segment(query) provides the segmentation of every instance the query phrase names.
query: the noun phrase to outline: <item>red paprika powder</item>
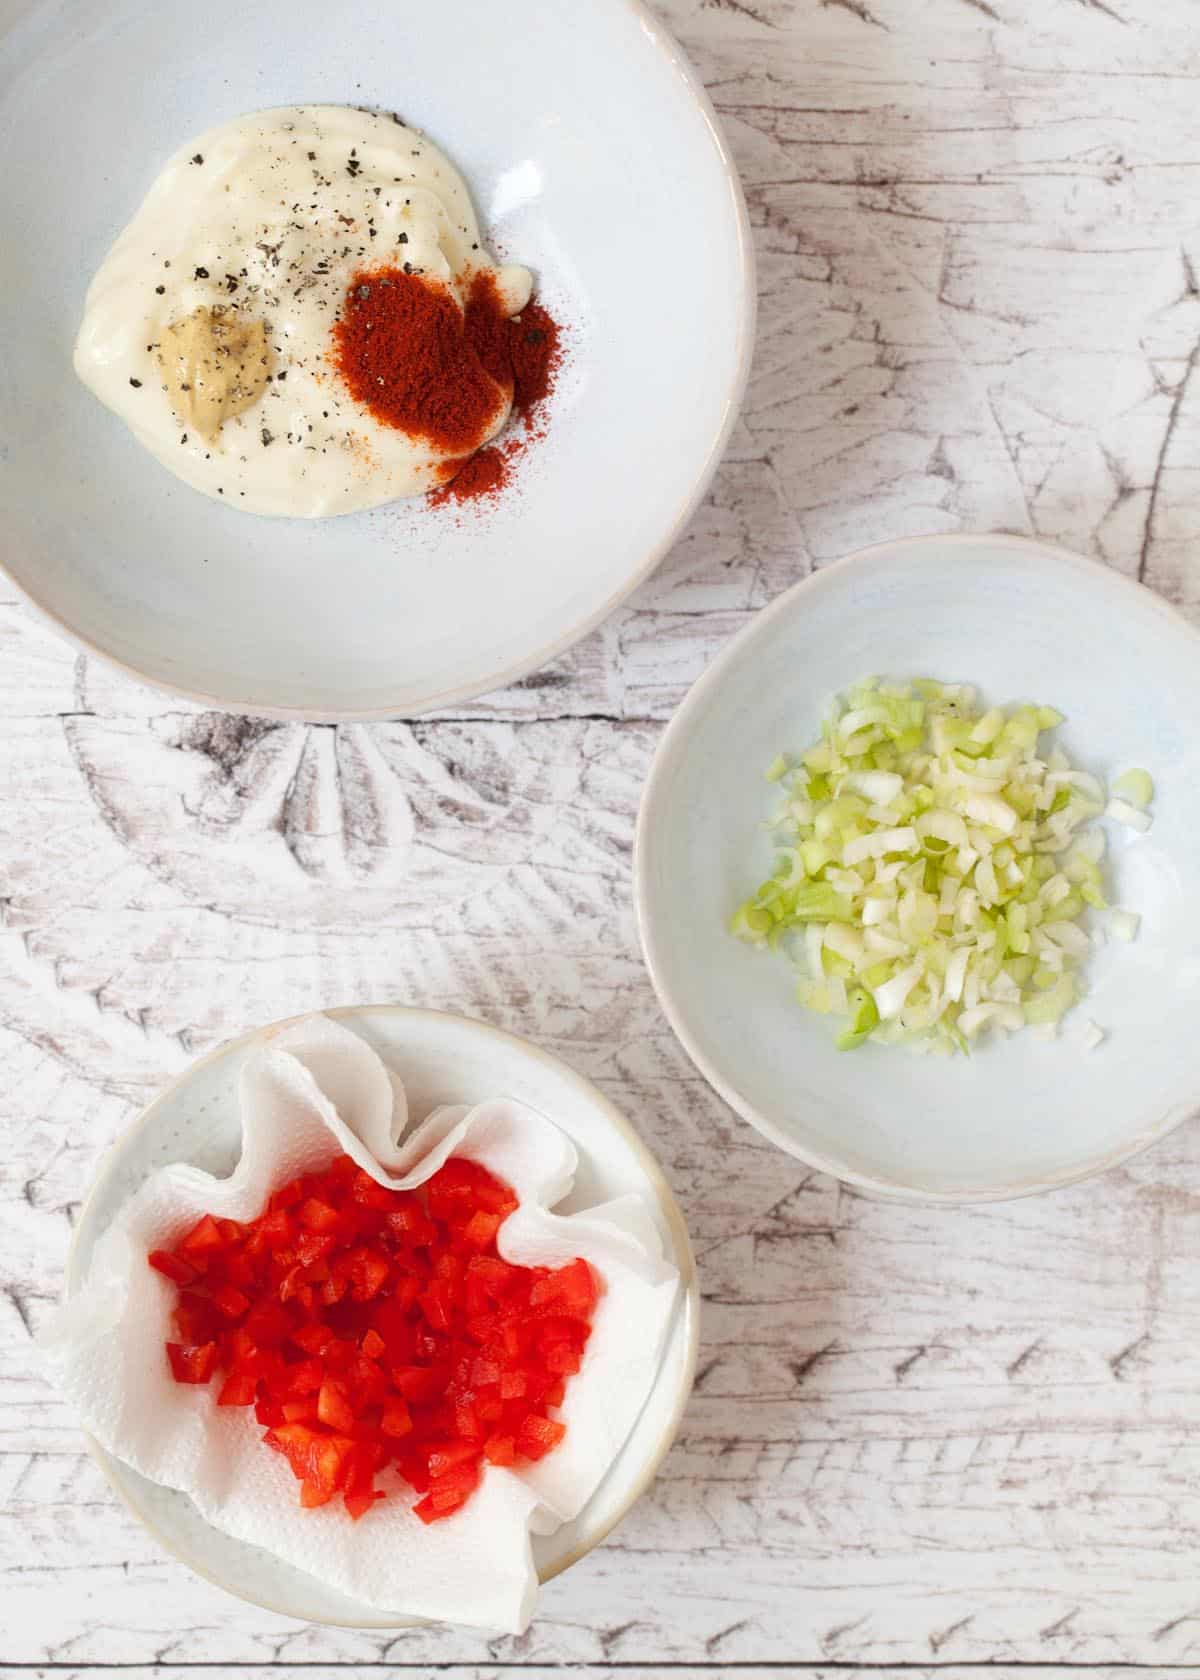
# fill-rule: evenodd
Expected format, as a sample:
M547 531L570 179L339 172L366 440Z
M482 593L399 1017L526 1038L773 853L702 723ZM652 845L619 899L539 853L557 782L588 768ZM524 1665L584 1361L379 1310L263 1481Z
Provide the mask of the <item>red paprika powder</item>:
M494 426L512 388L492 344L497 331L487 317L490 310L504 322L491 274L475 276L476 283L486 280L477 305L473 286L469 308L479 317L475 330L468 335L467 318L449 289L440 282L392 267L354 274L334 330L335 362L353 397L383 423L443 450L467 453L476 449Z
M545 428L542 407L553 391L563 355L561 327L541 304L529 303L519 316L504 321L504 340L513 393L512 417L520 426L514 434L479 451L449 477L448 481L428 496L433 506L488 499L498 495L510 481L513 462L530 441L543 437Z
M530 437L542 435L534 426L535 413L552 391L561 356L560 328L542 306L531 302L517 318L508 318L492 271L480 270L472 277L464 309L442 282L392 266L355 273L334 328L334 363L351 393L379 421L457 457L442 468L448 481L430 496L435 505L496 494L507 481L511 459ZM513 418L524 423L524 435L480 450L510 399Z

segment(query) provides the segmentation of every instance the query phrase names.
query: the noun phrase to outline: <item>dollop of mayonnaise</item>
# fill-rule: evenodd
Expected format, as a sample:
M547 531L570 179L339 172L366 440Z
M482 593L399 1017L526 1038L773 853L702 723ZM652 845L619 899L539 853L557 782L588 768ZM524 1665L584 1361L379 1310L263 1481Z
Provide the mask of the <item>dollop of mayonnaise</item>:
M77 374L163 464L193 487L236 507L261 514L318 517L360 510L429 490L442 482L444 463L461 460L382 422L352 398L334 364L332 327L352 277L367 267L398 266L446 285L462 305L477 270L491 270L508 313L517 315L529 300L533 280L525 268L498 265L483 246L467 187L451 163L428 139L393 116L343 107L286 107L237 119L192 141L171 159L105 260L89 289L74 356ZM495 436L509 417L505 402L488 436Z

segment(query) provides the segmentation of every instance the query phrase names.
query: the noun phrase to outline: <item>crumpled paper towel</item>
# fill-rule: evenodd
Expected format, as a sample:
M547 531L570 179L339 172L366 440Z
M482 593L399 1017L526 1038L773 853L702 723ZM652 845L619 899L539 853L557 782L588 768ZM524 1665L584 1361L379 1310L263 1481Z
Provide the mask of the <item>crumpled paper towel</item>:
M247 1062L241 1081L242 1155L232 1177L221 1180L188 1165L169 1166L148 1179L96 1245L86 1283L42 1332L41 1345L52 1379L77 1408L84 1428L110 1452L153 1481L185 1492L209 1521L380 1610L519 1633L531 1619L538 1590L529 1538L576 1516L603 1478L642 1409L656 1377L679 1286L678 1270L663 1257L657 1227L643 1200L631 1195L565 1218L550 1211L571 1187L578 1156L568 1137L543 1116L509 1099L439 1109L406 1138L408 1116L403 1085L363 1040L323 1015L284 1028ZM499 1251L509 1262L555 1266L581 1254L595 1266L604 1283L582 1369L569 1381L561 1415L568 1427L564 1442L540 1463L513 1470L486 1465L480 1487L462 1511L427 1528L410 1511L416 1496L392 1470L380 1478L389 1496L355 1524L339 1502L305 1512L287 1463L264 1445L251 1408L217 1408L214 1389L176 1385L164 1353L176 1288L146 1264L148 1250L173 1244L204 1211L243 1221L256 1217L272 1191L299 1174L325 1167L337 1147L391 1189L415 1188L455 1153L478 1161L514 1188L522 1203L499 1232Z

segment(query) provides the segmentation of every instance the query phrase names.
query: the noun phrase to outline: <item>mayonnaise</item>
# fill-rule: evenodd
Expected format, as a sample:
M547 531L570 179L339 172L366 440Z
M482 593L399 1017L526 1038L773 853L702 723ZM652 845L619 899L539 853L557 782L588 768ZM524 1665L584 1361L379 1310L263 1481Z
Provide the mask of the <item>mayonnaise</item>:
M531 296L531 275L521 267L497 267L482 243L468 192L458 172L430 141L392 116L340 107L280 108L241 118L192 141L171 159L102 265L89 290L74 356L78 375L156 457L188 484L230 505L261 514L316 517L364 509L435 487L445 456L428 443L382 423L352 398L330 357L333 322L352 275L366 266L403 266L447 285L461 302L475 270L492 268L506 308L517 315ZM509 414L504 404L489 435L499 432Z

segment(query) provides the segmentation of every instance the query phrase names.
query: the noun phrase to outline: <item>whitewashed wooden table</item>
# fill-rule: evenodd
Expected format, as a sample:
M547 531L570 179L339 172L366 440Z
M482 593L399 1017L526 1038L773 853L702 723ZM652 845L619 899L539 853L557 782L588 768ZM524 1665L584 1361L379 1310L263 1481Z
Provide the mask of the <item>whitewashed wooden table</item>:
M660 1016L638 954L628 888L634 806L661 725L721 643L785 586L852 547L905 532L988 527L1035 533L1092 553L1200 614L1195 502L1200 484L1200 7L1195 0L669 0L659 7L710 85L744 176L759 256L761 332L746 408L711 496L657 576L599 632L547 671L451 716L334 730L229 719L144 690L73 653L0 589L0 889L4 1211L0 1253L0 1674L400 1667L460 1676L887 1669L1200 1665L1200 1133L1191 1127L1121 1171L1048 1199L952 1212L877 1205L771 1151L695 1075ZM32 1361L28 1337L56 1294L72 1219L98 1156L160 1084L199 1052L263 1020L323 1005L395 998L474 1013L540 1040L594 1079L629 1113L662 1158L694 1233L706 1298L700 1377L680 1435L654 1489L609 1543L546 1590L535 1626L516 1640L440 1629L386 1636L297 1626L229 1599L169 1560L117 1505Z

